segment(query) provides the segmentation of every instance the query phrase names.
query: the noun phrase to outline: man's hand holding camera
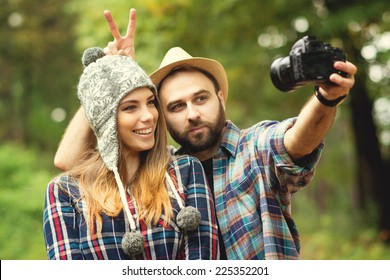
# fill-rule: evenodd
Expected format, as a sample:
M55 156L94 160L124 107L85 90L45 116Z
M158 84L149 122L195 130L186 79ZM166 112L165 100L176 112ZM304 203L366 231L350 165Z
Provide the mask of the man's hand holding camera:
M275 61L271 66L271 77L275 86L282 91L289 92L308 83L315 83L314 96L302 109L294 125L286 131L284 141L285 148L293 160L298 160L313 152L322 142L333 123L337 105L344 101L355 82L355 75L357 71L357 67L345 59L346 57L340 49L331 47L329 44L325 44L310 37L306 37L295 44L289 56Z
M329 107L334 107L344 100L354 83L354 76L357 70L355 66L346 60L346 55L341 48L334 47L328 43L316 39L316 36L305 36L293 45L288 56L276 59L271 65L270 70L271 79L276 88L284 92L291 92L309 83L315 83L315 95L322 104Z
M331 74L328 79L334 84L323 83L319 84L318 90L321 95L327 100L336 100L342 96L348 95L350 90L353 86L355 82L355 78L354 77L357 71L357 67L353 64L347 61L345 62L340 61L336 61L333 67L337 70L341 71L348 74L344 77L336 73Z

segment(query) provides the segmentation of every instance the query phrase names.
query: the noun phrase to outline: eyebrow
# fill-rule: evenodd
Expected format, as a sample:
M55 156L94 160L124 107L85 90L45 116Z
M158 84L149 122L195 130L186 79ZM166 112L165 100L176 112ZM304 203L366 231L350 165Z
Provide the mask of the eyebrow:
M126 99L128 100L123 100L120 104L120 105L128 103L135 103L139 102L138 100L134 99ZM147 102L148 101L155 98L154 94L153 93L147 98Z

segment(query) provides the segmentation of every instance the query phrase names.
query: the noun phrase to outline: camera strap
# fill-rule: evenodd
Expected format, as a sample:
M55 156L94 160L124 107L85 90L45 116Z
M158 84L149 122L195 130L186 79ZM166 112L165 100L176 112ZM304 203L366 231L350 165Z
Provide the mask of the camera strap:
M329 100L324 97L320 92L319 90L319 86L317 85L315 85L314 88L315 93L314 93L318 100L324 105L330 107L334 107L340 104L347 96L347 94L341 96L333 100Z

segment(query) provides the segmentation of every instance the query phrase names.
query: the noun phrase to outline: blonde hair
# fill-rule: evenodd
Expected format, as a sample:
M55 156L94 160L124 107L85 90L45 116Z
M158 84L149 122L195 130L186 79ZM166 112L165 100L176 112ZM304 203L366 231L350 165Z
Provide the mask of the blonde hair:
M134 178L128 178L126 168L125 159L120 152L118 168L122 182L127 182L131 179L131 187L125 186L127 191L133 195L138 208L139 218L143 220L147 225L156 224L159 220L161 215L165 215L165 220L171 219L172 215L172 207L167 189L165 183L165 174L167 170L169 157L167 147L167 137L165 120L158 104L156 106L159 116L155 133L155 144L152 149L140 153L140 165ZM78 180L80 189L81 197L86 203L88 216L87 222L92 233L100 233L102 228L102 213L115 218L123 209L119 191L115 178L114 173L107 168L102 159L98 151L90 149L80 157L79 163L69 170L67 174Z

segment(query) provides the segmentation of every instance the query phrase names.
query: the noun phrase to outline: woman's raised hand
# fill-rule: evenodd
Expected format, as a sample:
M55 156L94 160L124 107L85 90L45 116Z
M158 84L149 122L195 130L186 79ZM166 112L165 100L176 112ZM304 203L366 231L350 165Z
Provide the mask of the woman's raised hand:
M129 21L126 34L124 37L122 37L110 11L106 10L104 11L104 15L106 19L109 26L111 32L114 38L114 40L108 43L108 44L104 49L105 55L112 55L116 54L128 56L135 58L135 48L134 44L135 40L136 18L136 9L132 8L129 13Z

